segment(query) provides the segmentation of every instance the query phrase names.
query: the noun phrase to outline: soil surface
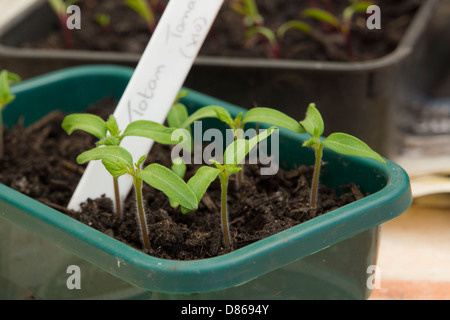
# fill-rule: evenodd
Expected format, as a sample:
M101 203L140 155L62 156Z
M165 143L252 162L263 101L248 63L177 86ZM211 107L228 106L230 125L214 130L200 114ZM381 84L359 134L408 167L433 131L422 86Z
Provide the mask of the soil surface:
M285 59L348 61L354 60L365 61L381 57L393 51L397 46L407 27L413 18L422 0L375 0L372 2L381 8L381 29L368 29L366 25L367 14L355 14L352 20L350 32L350 41L347 43L342 35L330 26L312 19L301 17L300 12L309 7L317 7L327 10L342 20L342 11L349 4L349 0L276 0L256 0L260 14L264 20L263 25L276 32L283 22L291 20L301 20L307 23L313 28L313 32L309 34L291 29L279 43L281 49L279 57ZM123 0L84 0L77 3L81 8L81 30L73 30L74 49L142 53L151 35L149 27L139 15L124 4ZM264 38L256 36L249 38L245 36L246 29L242 17L230 8L230 0L226 0L217 17L211 31L202 48L200 55L236 57L245 57L272 58L273 54ZM65 47L59 23L55 22L53 31L41 39L35 39L22 45L26 47L36 47L52 49L60 49ZM102 27L94 18L100 14L110 16L110 24ZM156 18L160 17L167 1L161 0L159 6L155 10Z
M96 199L90 199L82 205L79 213L65 209L85 168L75 162L77 155L95 146L95 138L83 132L75 131L70 137L60 127L65 114L56 110L26 129L19 123L9 130L5 130L5 157L0 162L0 182L11 187L133 247L143 250L138 226L133 191L125 202L125 219L115 218L111 199L103 197ZM308 220L309 181L312 175L311 168L301 167L289 172L280 170L276 176L260 176L258 165L246 165L245 170L245 180L242 189L237 190L234 177L231 178L228 203L234 249L244 246ZM189 260L215 256L228 252L223 248L220 221L220 187L217 178L210 187L199 205L199 209L184 215L177 210L171 208L165 195L145 184L143 191L152 248L147 253L154 256L168 259ZM319 215L351 202L362 196L355 186L346 186L340 191L341 195L337 196L334 191L321 186L318 211ZM170 147L155 144L146 162L155 162L170 167ZM88 112L98 114L106 119L116 104L107 99L89 108ZM196 169L193 165L188 167L187 180Z

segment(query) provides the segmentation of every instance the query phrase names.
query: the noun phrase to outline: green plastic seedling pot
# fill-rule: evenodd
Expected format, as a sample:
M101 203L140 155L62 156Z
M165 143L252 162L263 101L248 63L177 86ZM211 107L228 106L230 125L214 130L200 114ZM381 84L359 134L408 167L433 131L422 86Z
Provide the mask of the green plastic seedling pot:
M344 156L326 150L323 158L327 163L321 182L333 188L352 182L360 186L363 193L371 193L367 197L262 240L221 256L195 261L175 261L156 258L145 254L20 193L0 184L0 298L75 299L79 298L106 299L330 299L367 299L371 292L371 281L377 256L380 225L404 212L410 206L412 199L408 176L402 168L388 160L386 166L368 159ZM5 110L4 117L8 126L12 125L23 115L26 124L30 124L56 108L70 113L83 111L88 105L108 96L120 97L132 74L132 69L114 66L89 66L67 69L22 82L12 89L18 98ZM280 137L280 162L292 168L301 164L313 164L313 155L310 150L301 147L304 136L281 130ZM217 104L225 107L234 115L245 110L191 90L183 101L191 112L204 105ZM69 289L68 284L71 274L68 266L79 266L81 289ZM214 123L204 121L204 130Z

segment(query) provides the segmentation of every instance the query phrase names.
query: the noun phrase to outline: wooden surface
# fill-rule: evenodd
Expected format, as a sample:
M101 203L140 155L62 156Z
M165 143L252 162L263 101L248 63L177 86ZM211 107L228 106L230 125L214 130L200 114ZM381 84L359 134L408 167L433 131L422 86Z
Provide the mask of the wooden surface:
M397 218L386 223L382 226L379 255L377 264L380 271L380 288L373 291L370 299L409 299L420 300L424 299L443 300L450 299L450 193L416 198L410 209Z

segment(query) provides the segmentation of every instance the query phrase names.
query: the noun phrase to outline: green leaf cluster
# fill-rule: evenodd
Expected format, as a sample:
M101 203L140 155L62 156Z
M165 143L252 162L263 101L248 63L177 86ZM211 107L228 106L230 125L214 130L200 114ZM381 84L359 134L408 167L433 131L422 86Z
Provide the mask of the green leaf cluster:
M227 188L230 175L241 173L243 161L249 152L261 141L268 138L277 128L284 128L296 133L308 133L311 137L302 145L315 149L316 161L311 189L311 212L315 215L320 166L323 148L328 148L342 154L370 158L386 164L385 160L365 143L353 136L343 133L332 133L327 138L322 137L325 128L323 118L313 102L309 105L304 120L298 121L277 110L270 108L253 108L244 113L239 113L234 119L225 108L215 105L206 106L189 115L185 106L178 100L187 93L181 92L175 101L167 119L169 127L147 120L139 120L131 123L121 132L114 117L110 116L106 122L94 115L84 114L75 114L67 116L64 120L62 126L69 134L78 129L88 132L99 139L97 147L82 153L76 158L79 164L94 160L100 160L111 175L116 178L126 174L132 176L138 200L142 203L140 191L143 181L154 188L163 192L168 198L172 207L180 207L183 214L197 209L199 203L212 182L219 176L221 187L221 218L224 235L224 242L227 248L232 245L228 224L227 199ZM190 134L190 126L193 122L206 118L217 118L226 124L234 131L235 140L225 149L223 163L211 160L212 166L203 166L185 183L186 166L181 159L173 159L171 170L159 164L153 163L142 169L146 156L142 156L137 163L133 163L132 155L119 144L125 136L138 136L148 138L164 144L175 144L180 143L173 138L175 130L184 129ZM245 125L251 123L265 123L272 126L250 139L242 139L241 134ZM142 204L138 207L140 216L144 217Z
M333 27L338 30L344 34L348 34L350 30L351 21L354 14L359 13L365 13L368 7L374 3L367 1L351 1L350 5L344 8L341 14L343 19L339 19L337 16L326 10L318 8L306 8L302 13L303 18L312 18L316 20L320 21Z
M21 79L19 75L12 73L7 70L2 70L0 73L0 158L3 158L4 154L3 121L3 111L5 107L15 99L15 95L12 94L10 86L15 83L19 82Z
M232 0L230 4L230 8L236 12L244 17L243 21L245 25L249 27L263 25L264 21L263 17L259 13L258 8L254 0Z
M173 133L177 128L171 128L149 120L138 120L130 123L126 128L123 133L120 131L115 117L111 115L106 122L98 116L91 114L72 114L65 117L62 124L62 127L69 135L76 130L81 130L89 133L98 138L97 146L118 146L125 137L130 136L137 136L151 139L162 144L175 144L179 142L174 140L172 137Z
M146 0L125 0L125 4L137 13L142 17L149 27L150 31L153 32L155 28L156 24L156 20L155 15L150 3Z
M53 10L59 17L63 17L67 15L67 8L72 5L73 5L79 1L80 0L70 0L66 1L62 0L48 0L48 2L50 6Z
M275 29L270 28L264 25L264 18L260 15L255 0L235 0L230 3L230 8L235 12L243 17L244 26L246 30L244 34L248 38L259 36L269 44L266 48L269 56L276 59L281 58L281 43L286 34L290 30L297 30L309 36L313 39L327 46L322 39L322 35L314 30L309 23L299 19L295 19L284 22ZM340 32L344 37L348 47L351 47L349 36L352 17L357 13L364 13L373 2L361 0L350 0L350 4L341 13L341 19L329 11L316 7L307 8L300 13L301 19L310 18L319 21L332 27Z
M20 76L14 73L12 73L7 70L2 70L0 73L0 111L2 111L5 107L5 106L11 102L15 99L15 95L11 94L10 86L15 83L19 82L21 80Z
M377 153L370 148L367 144L355 137L344 133L333 133L321 141L320 138L324 131L324 123L320 113L314 104L310 104L307 110L306 116L304 120L299 123L306 129L304 130L312 136L309 140L304 142L304 146L318 148L326 147L334 151L345 155L365 157L374 159L384 164L386 164L385 160Z
M286 128L297 133L304 133L305 131L301 125L296 120L277 110L270 108L259 107L250 109L243 116L243 113L239 113L234 119L226 109L220 106L214 105L206 106L199 109L186 119L181 126L183 128L187 128L195 121L206 118L217 118L229 126L232 130L236 131L240 129L244 129L244 126L249 123L266 123L274 126Z

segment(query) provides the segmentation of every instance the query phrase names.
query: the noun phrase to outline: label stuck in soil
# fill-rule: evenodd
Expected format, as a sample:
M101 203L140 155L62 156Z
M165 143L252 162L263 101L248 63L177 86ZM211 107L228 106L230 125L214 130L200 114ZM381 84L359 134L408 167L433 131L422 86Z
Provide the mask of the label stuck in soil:
M121 131L123 131L130 122L144 119L160 123L164 122L172 105L205 39L224 0L170 0L168 4L122 96L114 113ZM93 161L88 164L85 172L80 181L68 206L69 209L78 210L81 203L89 198L93 199L105 195L113 200L114 194L112 179L100 161ZM152 140L136 137L126 137L120 144L132 154L135 161L149 152L153 144ZM122 201L127 196L132 186L131 178L124 174L119 180Z

